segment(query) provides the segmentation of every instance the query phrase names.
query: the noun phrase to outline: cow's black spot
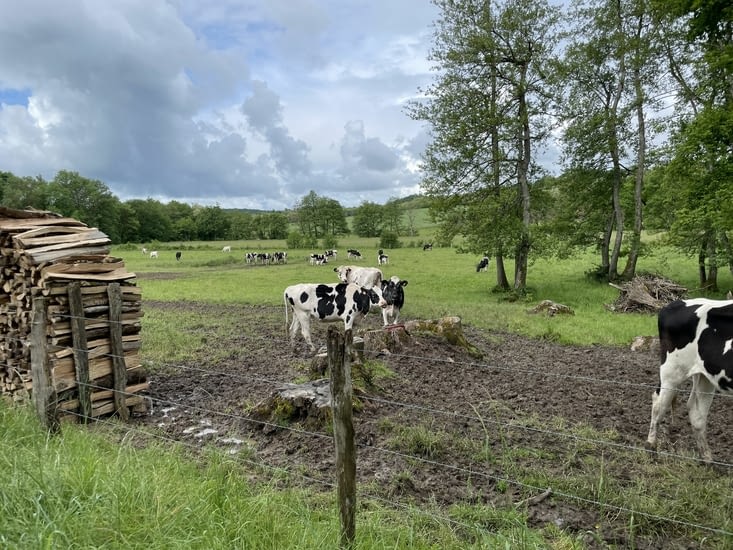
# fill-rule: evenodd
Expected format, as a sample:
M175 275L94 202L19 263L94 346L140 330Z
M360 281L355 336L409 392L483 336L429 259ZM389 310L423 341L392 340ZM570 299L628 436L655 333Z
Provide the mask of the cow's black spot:
M701 306L697 305L689 305L681 300L677 300L664 307L660 312L658 318L658 326L660 338L661 354L661 359L663 363L668 353L677 349L682 349L694 341L699 320L695 312Z
M716 376L723 371L727 379L720 379L720 387L724 390L733 390L733 349L725 350L726 342L733 339L733 305L727 305L719 307L711 308L708 312L706 318L707 327L701 333L698 343L698 352L704 364L706 370Z
M308 302L309 296L307 292L302 292L299 299L301 304Z
M332 315L336 309L334 303L334 287L330 285L321 284L316 287L316 294L317 302L316 306L317 314L319 319L324 319Z

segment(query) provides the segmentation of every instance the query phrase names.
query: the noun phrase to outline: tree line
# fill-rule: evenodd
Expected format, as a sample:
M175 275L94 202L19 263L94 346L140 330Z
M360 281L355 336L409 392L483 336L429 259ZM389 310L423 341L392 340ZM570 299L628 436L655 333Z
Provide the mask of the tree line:
M82 176L76 172L62 170L58 172L52 181L47 181L40 177L17 176L9 172L0 172L0 204L12 208L32 208L52 211L78 220L104 231L116 244L206 240L286 239L290 248L302 248L333 245L338 237L353 233L358 236L386 238L391 243L401 235L416 235L412 216L406 216L400 201L393 199L382 205L367 201L355 208L347 209L334 199L321 196L312 191L297 202L292 210L264 212L243 211L212 206L191 205L173 200L166 203L150 198L120 201L103 182ZM351 228L347 222L348 216L353 216Z
M594 246L598 252L597 277L607 280L632 279L642 247L643 229L665 230L667 242L694 257L699 265L701 287L716 290L718 266L728 264L733 271L733 251L729 238L733 225L733 5L717 0L576 0L562 8L541 0L432 0L439 10L430 57L436 68L435 81L407 106L407 115L430 124L432 138L423 160L423 186L446 241L459 234L466 236L468 250L494 256L498 288L525 290L530 255L566 254L576 248ZM564 171L561 177L547 177L538 161L543 149L553 142L560 143ZM504 258L513 258L515 267L513 280L505 273Z

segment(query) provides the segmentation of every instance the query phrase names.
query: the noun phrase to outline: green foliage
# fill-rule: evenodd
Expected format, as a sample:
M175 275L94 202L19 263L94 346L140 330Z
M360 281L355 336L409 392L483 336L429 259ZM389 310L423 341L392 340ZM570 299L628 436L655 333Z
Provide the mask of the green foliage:
M379 242L379 248L386 249L396 249L402 246L399 240L398 234L391 231L382 231Z
M382 224L382 210L381 206L373 202L368 201L364 201L354 212L352 224L353 230L355 234L361 237L379 237Z

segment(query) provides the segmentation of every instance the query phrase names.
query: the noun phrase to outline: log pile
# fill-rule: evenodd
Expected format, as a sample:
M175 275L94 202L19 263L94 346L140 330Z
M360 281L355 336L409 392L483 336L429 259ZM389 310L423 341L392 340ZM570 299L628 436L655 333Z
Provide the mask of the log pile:
M33 385L31 373L31 330L34 299L43 299L45 306L45 344L46 362L50 368L52 389L56 396L59 416L73 418L79 416L79 388L77 364L81 351L88 368L88 390L91 394L91 416L95 417L114 412L113 356L111 352L110 285L118 285L121 298L120 326L126 378L126 404L139 410L144 407L144 400L138 393L148 386L140 358L141 292L135 284L135 274L127 271L121 259L109 256L110 240L106 234L79 221L43 211L0 208L0 392L14 401L25 401L31 396ZM70 300L77 296L80 315L72 315ZM85 342L85 349L79 350L74 343Z

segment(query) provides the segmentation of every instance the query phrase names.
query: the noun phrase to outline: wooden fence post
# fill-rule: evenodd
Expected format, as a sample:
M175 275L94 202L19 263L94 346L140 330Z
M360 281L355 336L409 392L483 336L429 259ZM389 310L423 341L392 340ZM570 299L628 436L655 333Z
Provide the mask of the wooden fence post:
M32 399L41 423L49 432L54 433L58 432L60 428L57 411L57 396L52 383L47 347L46 326L47 298L34 297L32 305L31 330L31 341L30 345L31 357Z
M327 348L330 373L334 439L335 443L338 502L341 526L340 540L341 548L352 548L355 541L356 476L355 443L353 423L350 351L353 340L353 333L348 329L342 337L338 328L332 325L328 330Z
M91 396L92 390L89 384L88 341L87 343L86 328L80 282L73 282L68 285L67 291L71 318L70 323L72 331L72 339L75 375L77 386L80 418L82 422L87 423L92 418L92 401Z
M122 336L122 295L119 283L111 283L107 288L109 305L110 345L112 363L114 398L115 410L118 416L124 421L128 421L130 413L126 403L127 399L127 375Z

